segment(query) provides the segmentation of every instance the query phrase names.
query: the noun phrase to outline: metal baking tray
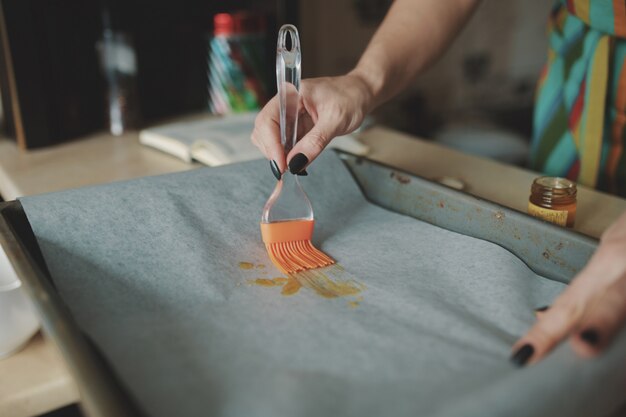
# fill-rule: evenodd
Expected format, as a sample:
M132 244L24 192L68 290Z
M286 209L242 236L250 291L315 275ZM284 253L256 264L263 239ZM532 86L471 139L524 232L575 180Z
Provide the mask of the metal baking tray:
M342 152L338 152L368 200L377 205L456 232L489 241L504 247L522 260L535 272L547 278L567 283L581 270L597 247L597 241L575 232L537 219L530 216L437 183L364 158ZM29 223L20 203L13 201L0 204L0 242L37 309L44 329L58 346L79 389L81 397L80 406L88 417L141 416L142 413L127 393L97 349L80 330L55 289Z

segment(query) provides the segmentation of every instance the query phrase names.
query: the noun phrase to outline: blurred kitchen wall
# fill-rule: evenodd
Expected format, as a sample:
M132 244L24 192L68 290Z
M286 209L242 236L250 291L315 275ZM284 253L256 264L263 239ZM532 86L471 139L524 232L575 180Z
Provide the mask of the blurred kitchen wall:
M529 138L534 87L547 55L546 23L553 2L545 0L484 0L456 41L439 62L420 77L411 88L376 112L379 121L397 128L423 136L431 136L448 123L469 118L487 119ZM303 42L303 72L305 77L343 74L353 68L391 3L387 0L318 0L300 3L300 24Z

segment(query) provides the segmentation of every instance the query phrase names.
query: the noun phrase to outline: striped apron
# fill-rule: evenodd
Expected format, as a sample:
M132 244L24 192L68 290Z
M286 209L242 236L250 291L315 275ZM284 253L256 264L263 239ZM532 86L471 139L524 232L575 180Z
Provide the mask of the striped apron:
M624 149L626 132L626 65L626 0L559 0L553 9L548 23L548 37L549 43L548 60L538 83L533 125L533 139L531 149L531 167L549 175L566 177L581 184L626 197L626 153Z

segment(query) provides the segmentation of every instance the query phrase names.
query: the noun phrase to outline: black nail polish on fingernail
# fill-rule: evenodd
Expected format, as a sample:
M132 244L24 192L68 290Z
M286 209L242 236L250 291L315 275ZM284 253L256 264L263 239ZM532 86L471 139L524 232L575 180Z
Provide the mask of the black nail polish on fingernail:
M278 166L276 162L273 160L271 160L270 163L271 168L273 175L277 178L275 179L280 180L282 176Z
M302 170L306 165L308 162L308 158L302 153L298 153L290 160L289 165L289 169L292 174L296 174Z
M305 170L303 170L299 172L295 175L302 176L308 176L308 172Z
M535 312L539 313L540 312L544 312L549 309L549 306L544 306L542 307L537 308L536 307Z
M529 344L524 345L513 354L510 359L512 363L519 367L524 366L532 356L534 352L533 346Z
M586 329L580 333L580 338L584 341L591 346L595 346L594 347L598 345L600 341L600 337L598 332L594 329Z

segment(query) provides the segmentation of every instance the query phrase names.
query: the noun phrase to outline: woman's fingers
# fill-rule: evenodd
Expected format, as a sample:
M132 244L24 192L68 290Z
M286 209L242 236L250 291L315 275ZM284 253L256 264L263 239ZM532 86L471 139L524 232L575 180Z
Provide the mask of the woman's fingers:
M535 316L537 319L541 319L541 317L543 317L548 309L549 309L549 306L544 306L537 308L533 311L535 311Z
M594 303L588 310L579 324L577 331L571 339L571 343L575 351L580 355L584 357L588 357L595 356L607 347L619 331L624 328L624 323L626 323L626 273L607 289Z
M600 249L594 257L598 265L604 265L605 275L610 282L589 308L580 323L576 333L570 340L575 351L582 356L588 357L596 355L606 348L611 342L616 334L623 328L626 322L626 212L602 234Z
M280 141L280 119L279 112L278 97L276 96L269 101L256 117L255 124L251 137L252 142L258 147L267 159L275 162L280 173L284 173L287 167L283 148Z
M330 123L326 120L320 119L296 144L287 156L288 165L291 173L296 174L302 171L319 155L335 136L336 124Z
M548 353L575 328L578 321L582 314L584 306L581 301L576 299L575 295L569 294L565 291L555 302L551 307L540 316L534 326L514 345L511 360L516 366L522 366L536 362L540 360Z
M589 263L547 310L540 313L535 324L513 347L511 361L518 366L535 363L541 360L557 345L571 336L572 344L579 355L590 356L596 354L608 345L615 334L626 321L626 244L618 232L616 237L604 238Z
M336 135L350 133L360 125L372 99L370 89L359 77L351 75L337 77L302 80L300 87L300 104L301 108L298 135L300 139L286 157L280 142L279 107L278 98L274 97L259 113L251 139L261 150L268 159L275 161L280 172L284 173L288 166L292 174L301 173L315 159Z
M576 328L586 309L590 304L595 296L601 292L608 283L601 282L596 278L598 271L596 267L599 263L592 261L573 281L548 309L537 315L537 320L527 333L513 345L511 360L516 366L522 366L540 361L544 357L558 344L569 336Z
M368 87L360 78L352 75L304 80L301 85L301 92L303 111L306 115L305 121L310 123L304 127L304 134L287 156L288 166L292 173L302 172L323 150L335 136L349 133L358 128L369 108L369 104L372 100Z

